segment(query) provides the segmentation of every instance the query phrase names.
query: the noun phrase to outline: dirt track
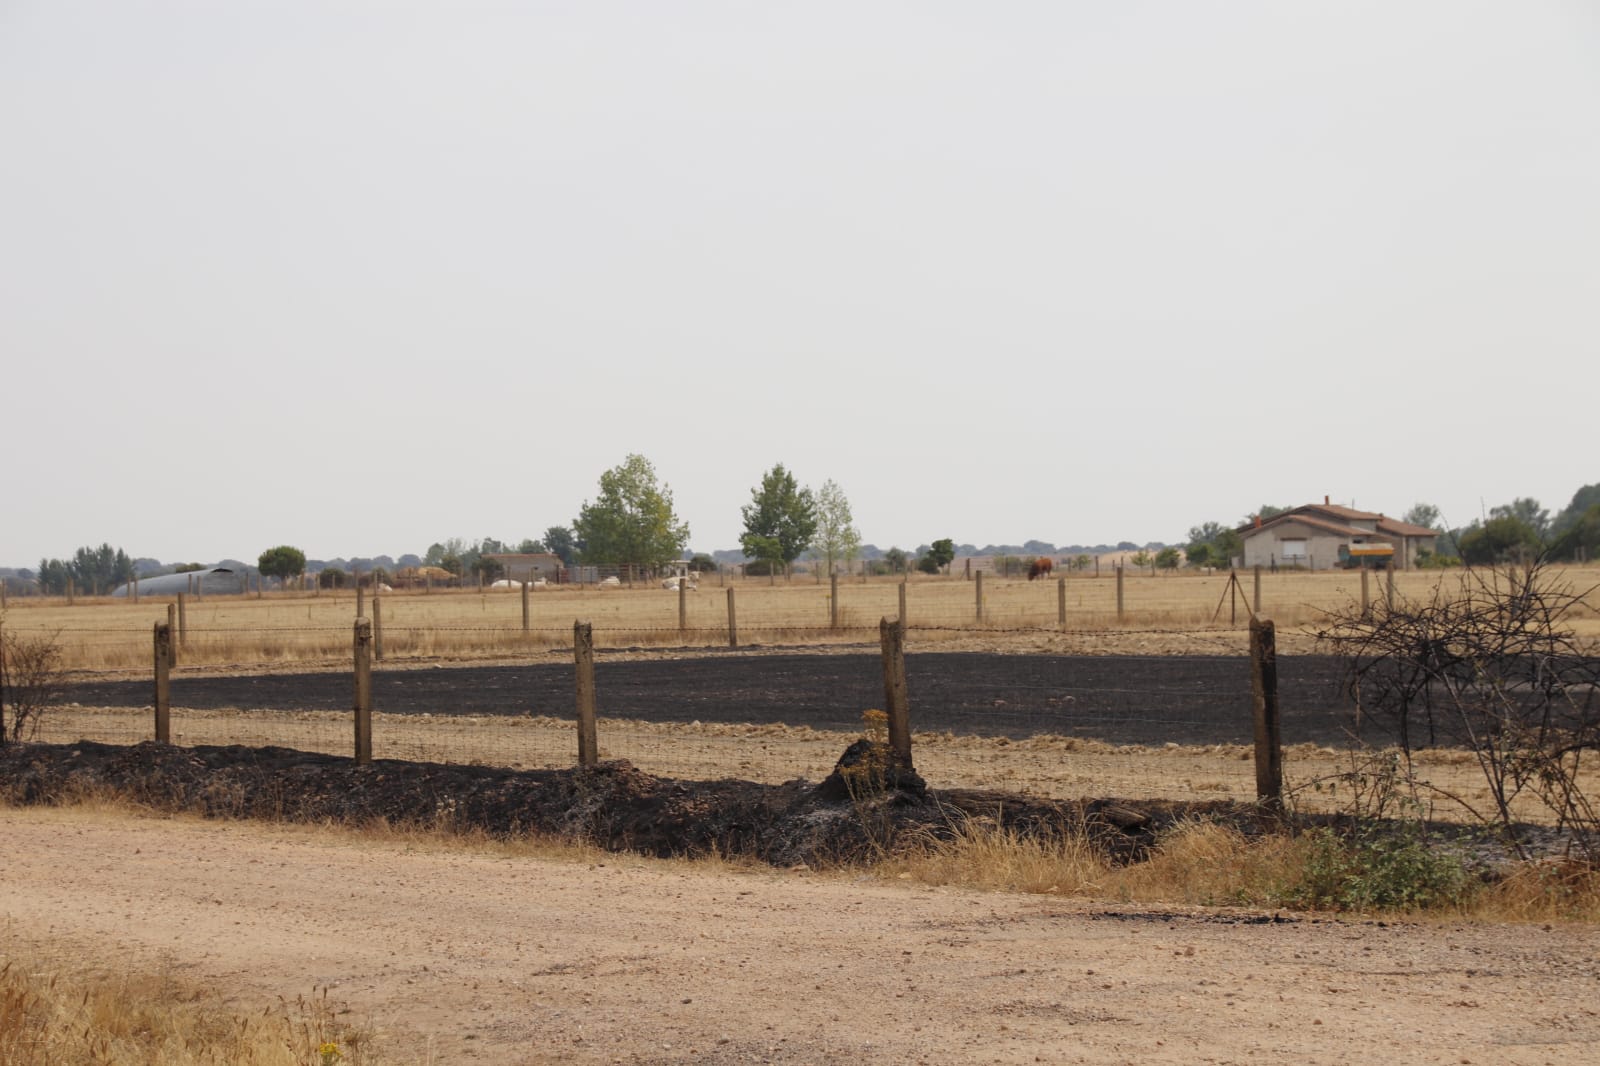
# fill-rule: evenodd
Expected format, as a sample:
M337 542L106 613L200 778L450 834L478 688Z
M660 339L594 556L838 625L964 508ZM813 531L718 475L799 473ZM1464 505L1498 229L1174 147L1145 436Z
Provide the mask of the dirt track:
M916 730L1013 737L1050 733L1120 744L1240 744L1252 740L1249 665L1245 658L1216 656L1088 656L921 653L906 657ZM603 716L658 722L782 723L848 731L859 727L861 711L884 702L880 658L875 654L769 654L637 659L601 657L597 667L598 699ZM426 669L377 669L374 676L374 706L385 713L407 714L569 716L572 712L572 665L554 655L551 662L509 666L455 666ZM173 705L195 709L348 710L351 699L351 678L341 673L279 673L239 676L179 671L172 680ZM1316 656L1280 656L1279 673L1284 743L1345 744L1351 719L1334 660ZM66 698L88 706L142 706L150 701L149 680L75 684Z
M383 1033L393 1063L1033 1063L1591 1063L1600 1040L1600 933L1592 929L1309 921L1181 909L1150 911L1052 897L1003 895L829 878L806 872L750 872L610 856L587 863L454 851L280 826L134 818L75 810L0 808L0 923L9 935L87 953L110 967L175 970L218 987L248 1010L325 985Z

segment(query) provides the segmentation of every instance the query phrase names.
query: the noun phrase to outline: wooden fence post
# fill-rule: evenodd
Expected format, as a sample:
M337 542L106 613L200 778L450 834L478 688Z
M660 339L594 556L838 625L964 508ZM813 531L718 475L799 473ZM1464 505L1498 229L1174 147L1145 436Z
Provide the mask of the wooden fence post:
M578 756L580 766L593 766L598 762L594 669L594 655L592 623L577 621L574 626L575 689L578 730Z
M370 619L357 618L354 623L353 643L354 665L354 755L356 765L369 765L372 760L372 702L371 679L372 647L372 623Z
M167 607L167 623L169 634L178 632L176 618L176 604L168 602ZM177 643L171 643L170 661L174 666L179 662L179 648Z
M1369 573L1368 567L1363 563L1360 568L1360 593L1362 618L1370 618Z
M372 600L373 648L375 660L381 661L383 657L383 631L382 627L380 594L375 588Z
M1116 577L1116 599L1117 621L1120 623L1124 621L1125 613L1124 566L1120 561L1115 565Z
M1392 560L1387 569L1386 576L1385 598L1386 608L1391 611L1394 609L1395 589L1395 573Z
M830 627L837 630L839 623L838 592L838 574L833 572L830 576Z
M1058 593L1058 624L1063 633L1067 628L1067 597L1066 576L1057 579Z
M907 578L903 577L898 590L899 610L899 624L903 630L908 626L908 608L907 601L908 597L907 584Z
M522 630L525 634L530 631L530 590L531 580L524 580L521 585Z
M1275 626L1272 621L1256 618L1251 621L1250 634L1255 752L1258 804L1275 814L1282 813L1282 747L1278 697L1275 640Z
M66 597L68 607L73 606L75 601L75 583L72 578L68 578L66 585Z
M686 633L688 626L687 594L689 581L686 573L678 582L678 626L680 634Z
M131 596L132 600L136 605L139 601L139 584L137 574L131 579ZM3 583L0 583L0 610L4 610L4 602Z
M187 650L186 600L185 594L179 592L176 597L177 603L177 622L178 644L181 649Z
M355 578L356 582L356 617L360 618L365 616L365 594L364 589L359 582L359 573L357 573Z
M1253 613L1259 617L1262 609L1261 595L1262 579L1262 565L1256 564L1254 568Z
M738 645L738 640L735 601L735 588L730 586L726 588L728 624L728 639L730 649L736 649Z
M170 667L173 659L172 630L170 624L158 622L154 624L153 652L154 656L154 738L159 743L170 744Z
M904 628L898 623L883 617L880 622L880 640L882 652L889 744L894 755L908 767L912 765L908 697L904 657Z
M984 594L983 590L984 578L984 572L980 569L975 576L975 619L980 625L983 621L984 615Z

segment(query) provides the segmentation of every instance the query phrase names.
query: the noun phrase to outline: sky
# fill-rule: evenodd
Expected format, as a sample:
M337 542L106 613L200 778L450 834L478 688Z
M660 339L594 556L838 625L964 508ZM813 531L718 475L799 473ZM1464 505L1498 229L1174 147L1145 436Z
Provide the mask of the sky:
M1201 521L1240 522L1261 504L1342 503L1395 515L1426 501L1457 526L1521 495L1559 511L1580 486L1600 480L1600 6L1586 2L1045 2L655 3L0 0L0 566L28 566L106 541L136 557L211 562L291 543L314 559L416 553L450 537L518 541L572 520L606 471L636 452L651 460L700 552L736 547L752 489L776 462L814 488L831 479L847 493L863 540L874 544L1177 541Z

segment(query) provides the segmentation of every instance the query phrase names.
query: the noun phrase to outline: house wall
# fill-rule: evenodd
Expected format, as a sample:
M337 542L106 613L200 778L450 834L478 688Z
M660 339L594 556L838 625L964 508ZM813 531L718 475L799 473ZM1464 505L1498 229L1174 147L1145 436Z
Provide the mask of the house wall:
M1349 542L1348 538L1290 521L1247 537L1244 541L1244 566L1248 568L1258 565L1270 568L1276 560L1277 565L1296 565L1292 560L1286 560L1281 542L1285 539L1302 538L1306 541L1307 558L1297 564L1318 570L1332 569L1338 565L1338 548Z

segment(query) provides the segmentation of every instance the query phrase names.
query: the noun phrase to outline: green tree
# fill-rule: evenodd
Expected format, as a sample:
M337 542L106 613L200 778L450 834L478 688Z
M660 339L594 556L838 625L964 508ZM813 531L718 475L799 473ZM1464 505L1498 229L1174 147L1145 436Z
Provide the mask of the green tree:
M1511 518L1517 519L1532 530L1537 540L1541 540L1549 533L1550 523L1549 512L1533 498L1516 498L1511 504L1494 507L1490 511L1490 519Z
M1442 517L1439 508L1434 505L1418 501L1405 514L1402 519L1406 523L1425 528L1438 530L1441 526Z
M833 573L841 562L848 568L860 549L861 541L859 531L853 526L853 517L849 501L838 484L829 479L816 494L817 516L817 527L811 550L826 566L825 573Z
M765 573L774 583L776 574L785 564L782 544L777 537L745 535L742 539L743 550L751 557L756 560L758 565L745 567L747 573L756 574Z
M890 574L909 572L910 557L905 551L893 546L885 552L884 561Z
M694 572L703 574L717 572L719 568L717 562L707 553L694 553L689 562L689 569Z
M1158 569L1175 570L1179 567L1182 557L1177 548L1169 546L1161 549L1156 553L1155 564Z
M933 566L931 573L945 572L954 559L956 554L955 547L951 538L944 538L933 541L922 558L931 562Z
M1552 533L1557 534L1563 533L1567 530L1585 520L1591 508L1600 503L1600 483L1583 486L1576 492L1568 506L1555 519L1552 524Z
M576 546L571 528L563 526L552 526L547 529L542 537L547 550L560 558L565 565L571 565L574 560L576 552Z
M1496 563L1536 557L1541 553L1542 541L1536 531L1522 519L1509 514L1501 514L1480 525L1475 525L1460 533L1457 539L1462 560L1470 565L1491 565Z
M1551 545L1551 556L1562 559L1590 561L1600 558L1600 501L1590 506L1577 520L1568 519L1562 532Z
M1154 557L1147 549L1141 549L1128 560L1131 564L1140 569L1154 567Z
M1237 532L1211 520L1189 530L1189 542L1185 549L1189 565L1197 567L1206 566L1228 566L1232 559L1242 554L1242 541Z
M283 545L263 551L258 559L258 570L264 576L278 579L286 583L304 573L306 560L304 553L300 550L291 546Z
M653 466L641 455L631 454L620 465L600 475L598 498L592 503L586 501L572 525L574 538L583 544L582 557L585 563L655 567L680 557L689 537L689 527L675 516L670 488L659 484Z
M521 554L531 554L544 553L548 550L542 541L530 538L524 538L518 545L516 551Z
M791 473L780 462L763 476L760 485L752 490L752 502L742 508L744 524L741 546L747 555L771 562L775 558L788 571L794 561L810 544L818 526L817 503L810 489L799 486ZM778 543L778 556L761 553L752 546L756 540L772 540Z

